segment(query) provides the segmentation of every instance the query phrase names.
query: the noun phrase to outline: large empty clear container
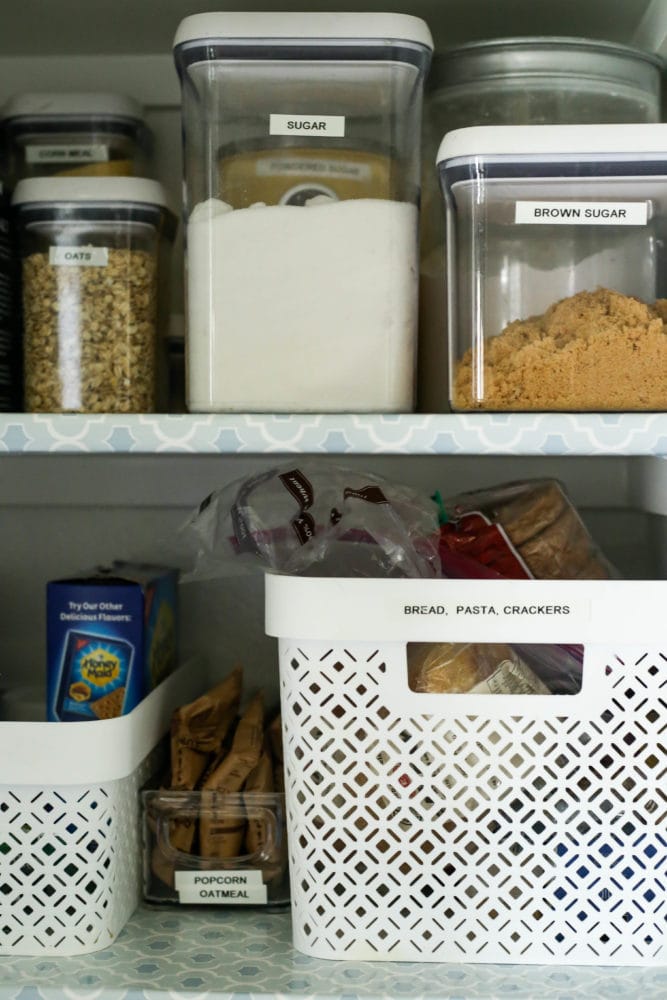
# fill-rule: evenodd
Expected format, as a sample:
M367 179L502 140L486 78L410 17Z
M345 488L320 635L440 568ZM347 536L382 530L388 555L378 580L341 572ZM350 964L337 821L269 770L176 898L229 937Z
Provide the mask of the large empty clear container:
M414 407L417 318L418 205L420 182L420 136L423 83L433 45L426 23L409 15L305 13L219 13L186 17L175 38L175 59L182 85L187 243L187 403L192 411L408 411Z
M476 127L448 132L440 146L438 161L447 217L447 292L451 404L454 410L527 411L646 411L667 409L667 275L665 253L667 234L667 125L605 125Z

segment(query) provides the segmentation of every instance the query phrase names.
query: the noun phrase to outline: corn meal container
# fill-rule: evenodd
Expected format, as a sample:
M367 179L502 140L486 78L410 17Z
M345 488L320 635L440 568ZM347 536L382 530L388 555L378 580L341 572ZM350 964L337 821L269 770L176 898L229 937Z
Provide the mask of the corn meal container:
M142 176L146 174L152 146L152 135L143 118L143 109L135 100L120 94L74 92L70 93L20 93L8 100L1 112L3 140L9 184L13 186L22 178L62 175L127 176Z
M414 407L417 324L417 250L422 92L433 43L425 22L405 14L207 13L186 18L177 30L173 51L182 86L187 241L187 304L186 327L187 405L192 411L408 411Z
M158 280L165 273L176 224L161 186L155 181L133 178L31 178L20 182L13 195L20 251L23 307L24 400L27 412L152 412L155 408L158 341L164 326L167 284Z
M447 299L451 405L455 411L659 411L667 409L667 341L664 298L667 294L664 249L667 228L667 125L618 124L606 125L473 127L447 133L436 157L446 209Z

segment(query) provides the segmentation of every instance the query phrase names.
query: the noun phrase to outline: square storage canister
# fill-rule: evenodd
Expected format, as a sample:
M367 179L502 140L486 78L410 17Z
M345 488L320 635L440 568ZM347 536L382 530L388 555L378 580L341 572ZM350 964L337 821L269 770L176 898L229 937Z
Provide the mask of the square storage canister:
M266 631L280 637L279 649L294 946L309 955L335 959L560 964L660 965L667 959L667 917L664 904L667 875L666 797L664 582L620 581L321 579L268 575ZM409 686L407 648L411 642L469 642L584 645L583 672L575 694L430 694Z
M185 18L175 37L175 58L182 84L186 213L187 293L186 339L187 405L191 411L362 412L400 412L414 409L417 332L417 264L422 90L433 46L425 22L409 15L305 13L210 13Z
M447 133L440 146L438 162L447 218L447 294L451 406L457 411L662 411L667 409L667 355L665 241L667 237L667 126L658 124L473 127Z
M19 181L12 198L21 260L24 390L26 412L122 413L155 412L159 396L159 365L168 294L167 260L175 234L176 218L168 208L166 192L157 181L130 177L41 177Z

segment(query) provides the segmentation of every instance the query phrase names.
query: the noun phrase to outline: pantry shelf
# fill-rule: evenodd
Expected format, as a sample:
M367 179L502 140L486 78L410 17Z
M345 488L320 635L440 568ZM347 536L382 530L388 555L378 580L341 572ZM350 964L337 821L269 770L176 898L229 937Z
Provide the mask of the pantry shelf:
M305 998L378 1000L386 997L430 998L441 1000L535 996L565 1000L581 995L592 998L643 996L644 1000L662 1000L667 992L667 968L566 967L399 963L366 963L319 960L301 954L292 948L289 912L262 913L217 909L175 911L140 907L113 945L103 951L76 958L4 958L0 966L0 992L4 996L21 996L22 1000L79 1000L93 995L100 1000L156 1000L194 995L203 1000L300 997Z
M460 454L573 456L602 455L667 455L667 413L642 414L406 414L390 415L368 414L299 414L77 415L0 414L0 454L89 453L156 454L161 453L216 454L262 454L288 452L338 454Z

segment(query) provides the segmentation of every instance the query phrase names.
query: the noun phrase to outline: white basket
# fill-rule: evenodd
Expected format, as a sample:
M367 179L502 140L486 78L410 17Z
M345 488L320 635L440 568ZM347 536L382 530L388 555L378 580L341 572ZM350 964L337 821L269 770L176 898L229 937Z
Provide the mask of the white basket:
M294 945L318 958L560 964L655 965L667 962L667 638L664 625L666 582L590 582L313 579L267 576L267 633L279 636ZM428 695L408 689L406 641L584 643L583 689L577 695ZM547 613L546 607L568 607L568 612Z
M158 763L156 745L167 730L173 709L199 692L198 672L191 663L175 672L129 714L115 719L74 723L0 722L0 955L76 955L101 949L112 943L139 902L141 887L141 855L138 789Z

